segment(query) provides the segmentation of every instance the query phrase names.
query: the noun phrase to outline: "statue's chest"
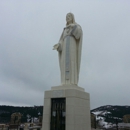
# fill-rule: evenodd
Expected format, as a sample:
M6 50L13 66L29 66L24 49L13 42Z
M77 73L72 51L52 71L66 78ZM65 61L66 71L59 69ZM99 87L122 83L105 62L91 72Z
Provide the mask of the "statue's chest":
M69 35L71 35L72 28L71 27L69 28L64 29L63 36L64 38Z

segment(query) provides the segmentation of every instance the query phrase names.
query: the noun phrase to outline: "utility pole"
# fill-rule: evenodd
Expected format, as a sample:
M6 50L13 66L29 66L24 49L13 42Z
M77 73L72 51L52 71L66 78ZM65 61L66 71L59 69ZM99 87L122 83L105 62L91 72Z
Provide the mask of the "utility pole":
M118 130L118 118L116 118L116 126L117 130Z

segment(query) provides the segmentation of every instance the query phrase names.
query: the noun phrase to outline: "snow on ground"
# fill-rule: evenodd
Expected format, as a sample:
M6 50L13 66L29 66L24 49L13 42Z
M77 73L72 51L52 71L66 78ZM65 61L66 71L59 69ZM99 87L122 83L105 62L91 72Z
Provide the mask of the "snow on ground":
M104 111L95 111L97 112L92 112L93 114L98 115L102 113Z
M91 112L96 115L96 121L98 121L98 124L102 127L108 129L106 128L111 128L112 126L112 124L107 122L105 122L105 118L101 116L109 113L111 112L103 111L97 111L95 112Z
M97 111L95 112L91 112L94 114L98 116L99 115L103 115L110 114L112 112L104 111Z
M102 126L102 127L108 129L106 128L111 128L112 126L112 124L104 121L104 119L100 120L99 121L99 125Z

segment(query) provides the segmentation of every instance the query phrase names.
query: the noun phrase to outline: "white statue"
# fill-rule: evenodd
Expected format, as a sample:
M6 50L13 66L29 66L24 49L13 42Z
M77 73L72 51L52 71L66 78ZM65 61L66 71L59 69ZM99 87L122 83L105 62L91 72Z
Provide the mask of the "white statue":
M62 85L67 84L73 84L77 85L78 83L79 75L80 65L81 57L82 39L82 30L80 25L75 22L74 15L72 13L68 13L66 16L66 22L67 20L66 26L63 30L63 32L61 36L58 44L55 44L53 49L58 51L59 55L59 60L61 75L61 83Z

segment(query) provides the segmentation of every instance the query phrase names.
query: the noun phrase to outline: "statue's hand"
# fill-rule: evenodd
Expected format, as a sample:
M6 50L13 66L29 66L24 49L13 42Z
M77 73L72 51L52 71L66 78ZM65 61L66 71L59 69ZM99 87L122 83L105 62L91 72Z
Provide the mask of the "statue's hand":
M74 24L70 24L65 27L66 28L72 28L76 25Z
M56 44L53 46L53 50L57 50L59 46L59 42L58 44Z
M74 24L70 24L70 28L71 26L72 28L76 25Z
M57 45L56 43L53 47L53 50L57 50L59 52L63 51L62 50L61 45L59 42Z

